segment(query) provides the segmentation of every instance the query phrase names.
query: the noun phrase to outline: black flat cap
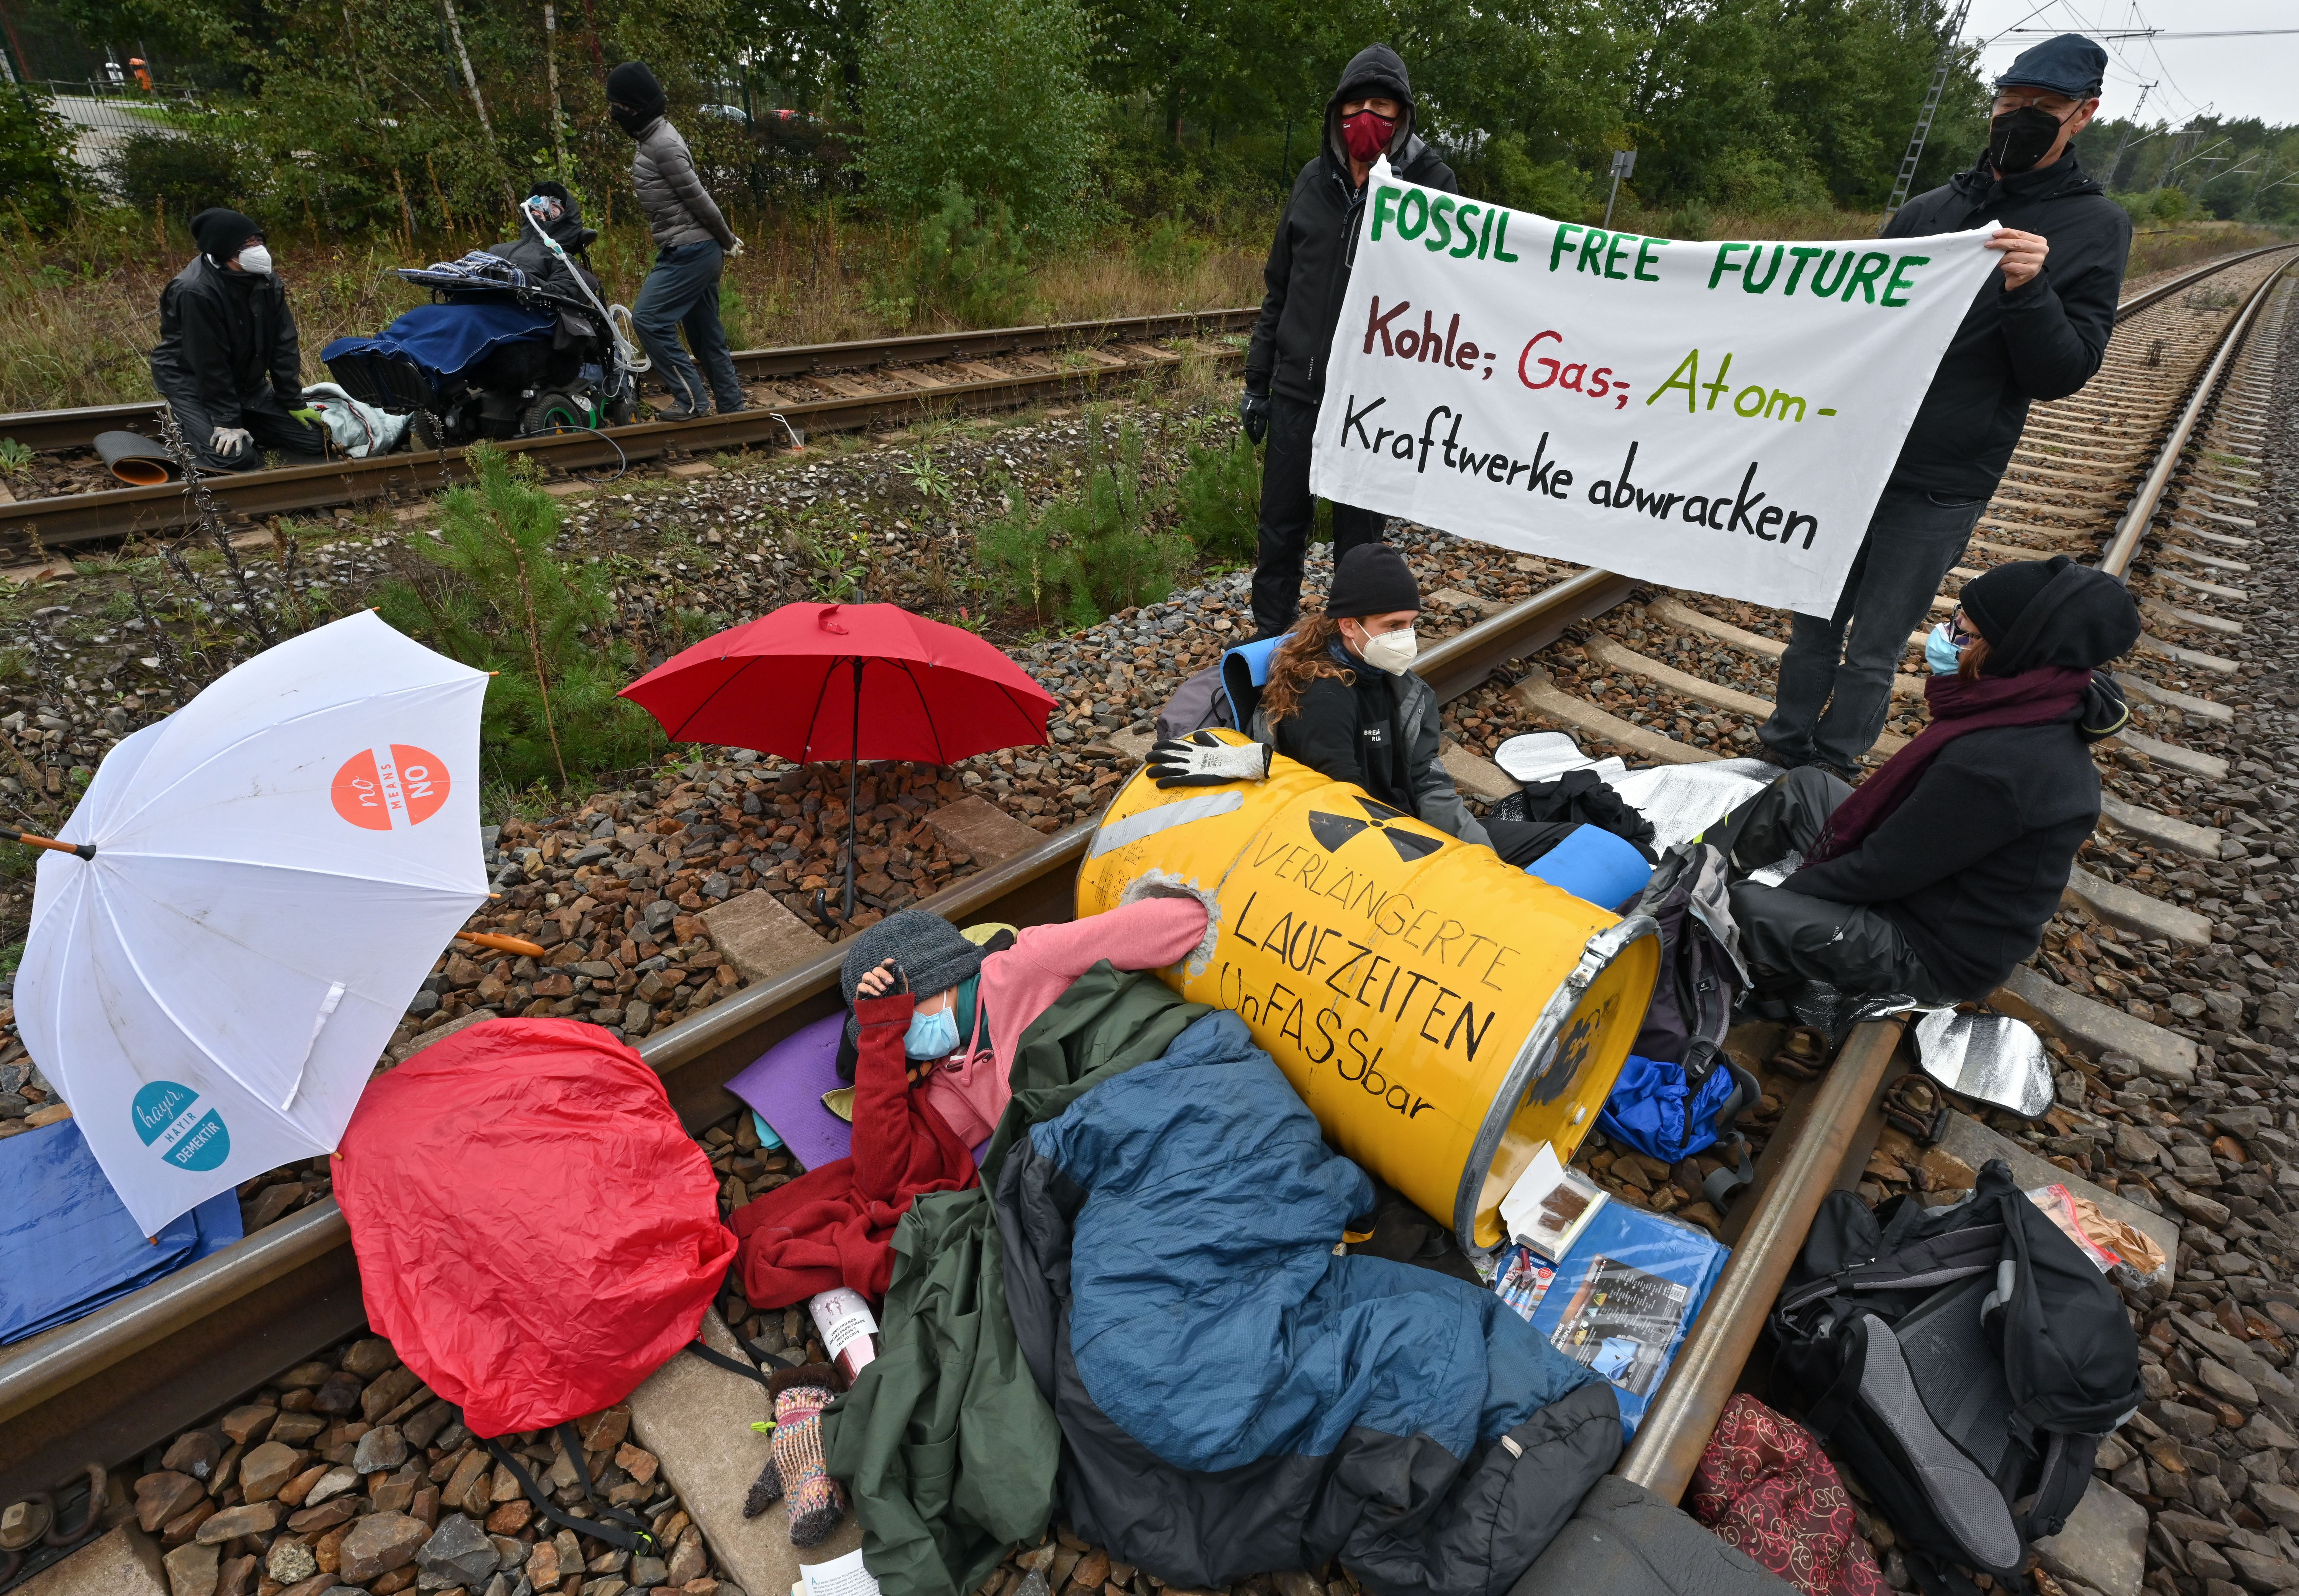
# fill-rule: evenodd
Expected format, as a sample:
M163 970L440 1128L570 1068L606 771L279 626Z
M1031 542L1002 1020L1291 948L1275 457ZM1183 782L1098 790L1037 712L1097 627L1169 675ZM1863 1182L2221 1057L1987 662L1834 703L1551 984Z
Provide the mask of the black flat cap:
M1996 81L1996 87L2036 87L2076 98L2088 98L2101 91L2108 56L2103 46L2081 34L2063 34L2033 46L2020 54Z

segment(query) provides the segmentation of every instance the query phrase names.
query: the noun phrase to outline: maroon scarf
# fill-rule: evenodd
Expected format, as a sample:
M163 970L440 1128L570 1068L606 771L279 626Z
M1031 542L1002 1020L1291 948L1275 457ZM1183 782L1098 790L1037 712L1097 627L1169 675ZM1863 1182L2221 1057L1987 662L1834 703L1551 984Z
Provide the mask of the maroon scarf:
M1933 720L1928 727L1859 786L1832 813L1805 863L1818 864L1851 852L1904 802L1937 755L1953 740L1969 732L1996 727L2048 724L2067 719L2081 702L2093 679L2090 669L2047 666L2010 677L1967 680L1955 674L1932 675L1925 686Z

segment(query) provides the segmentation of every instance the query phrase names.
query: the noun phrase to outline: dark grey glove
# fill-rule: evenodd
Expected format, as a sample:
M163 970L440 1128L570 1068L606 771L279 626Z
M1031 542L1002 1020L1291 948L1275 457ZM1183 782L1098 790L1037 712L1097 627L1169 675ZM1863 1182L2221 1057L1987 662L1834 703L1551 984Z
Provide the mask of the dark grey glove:
M1243 431L1251 443L1259 445L1266 437L1269 426L1270 402L1266 393L1257 394L1249 390L1241 395L1239 405Z

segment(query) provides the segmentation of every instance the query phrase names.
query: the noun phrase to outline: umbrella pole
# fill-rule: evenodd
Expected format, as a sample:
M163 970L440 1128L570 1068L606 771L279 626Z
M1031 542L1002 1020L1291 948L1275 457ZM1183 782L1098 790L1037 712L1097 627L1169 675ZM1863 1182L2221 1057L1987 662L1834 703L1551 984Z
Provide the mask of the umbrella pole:
M859 818L856 812L859 785L859 723L864 661L858 656L852 661L852 718L850 744L849 823L844 873L843 920L851 929L855 909L856 884L856 857Z

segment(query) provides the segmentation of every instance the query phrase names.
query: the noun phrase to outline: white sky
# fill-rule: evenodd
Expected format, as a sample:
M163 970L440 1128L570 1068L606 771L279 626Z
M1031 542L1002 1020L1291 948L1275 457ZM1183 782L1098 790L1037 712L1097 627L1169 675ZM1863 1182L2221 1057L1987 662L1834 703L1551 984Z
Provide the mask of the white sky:
M2299 122L2299 31L2262 37L2102 40L2111 55L2101 115L2129 116L2145 83L2157 83L2141 114L2145 121L2167 120L2176 126L2207 109L2223 117L2253 116L2275 125ZM2094 33L2151 27L2179 32L2256 28L2299 29L2299 4L2293 0L1973 0L1963 35L1967 41L1988 39L2013 27ZM2047 36L2029 33L1998 37L1983 51L1979 63L1983 81L2005 67L2021 50Z

